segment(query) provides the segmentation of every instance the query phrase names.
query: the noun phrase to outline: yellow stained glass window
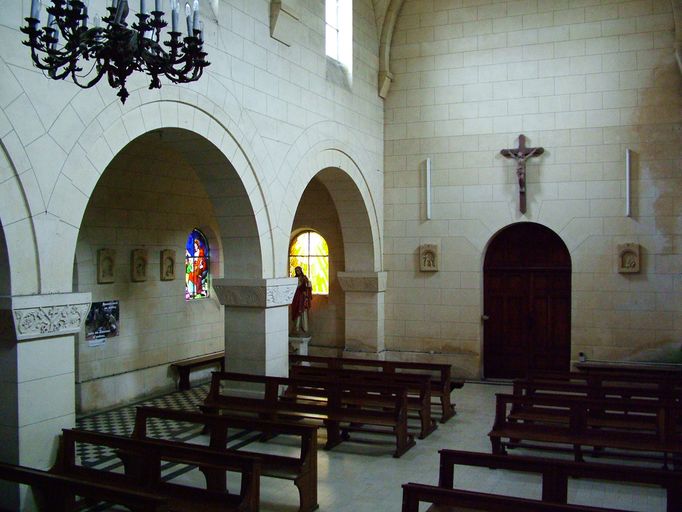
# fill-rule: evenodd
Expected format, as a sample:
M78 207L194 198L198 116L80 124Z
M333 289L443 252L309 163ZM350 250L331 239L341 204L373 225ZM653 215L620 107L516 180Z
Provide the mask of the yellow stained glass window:
M289 263L289 268L290 276L295 276L295 267L300 266L305 274L311 282L313 294L326 295L329 293L329 254L327 242L322 236L315 232L311 231L305 231L294 238L290 246Z

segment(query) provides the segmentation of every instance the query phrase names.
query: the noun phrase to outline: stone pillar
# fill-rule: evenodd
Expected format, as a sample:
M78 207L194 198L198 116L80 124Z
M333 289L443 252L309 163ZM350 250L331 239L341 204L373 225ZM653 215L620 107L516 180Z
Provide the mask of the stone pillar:
M225 307L225 337L226 367L228 371L276 376L288 376L288 307L293 298L297 283L297 278L275 278L273 279L215 279L212 284L220 301Z
M339 272L337 276L341 286L345 293L345 333L346 337L344 353L350 356L354 351L358 357L366 356L381 358L385 349L384 330L384 305L387 276L386 272Z
M60 294L0 297L0 440L0 460L16 464L43 469L49 468L54 462L57 446L57 437L62 428L73 427L75 423L75 334L80 331L89 310L91 299L90 293ZM0 482L0 510L36 510L32 497L24 487Z

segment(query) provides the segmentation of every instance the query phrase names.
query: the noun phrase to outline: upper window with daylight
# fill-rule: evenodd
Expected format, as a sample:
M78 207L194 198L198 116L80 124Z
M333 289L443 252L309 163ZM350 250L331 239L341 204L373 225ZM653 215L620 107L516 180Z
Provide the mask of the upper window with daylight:
M210 258L208 242L204 234L199 229L194 229L190 234L187 240L186 246L185 263L185 299L188 300L204 298L209 296L209 282Z
M325 37L326 43L326 55L342 64L351 78L352 74L352 60L353 40L352 31L353 13L352 0L325 0L326 11L325 15L326 29Z
M329 295L329 254L327 242L322 236L313 231L305 231L294 238L291 243L289 257L289 268L290 276L295 277L295 268L300 266L305 274L311 282L313 294L322 295Z

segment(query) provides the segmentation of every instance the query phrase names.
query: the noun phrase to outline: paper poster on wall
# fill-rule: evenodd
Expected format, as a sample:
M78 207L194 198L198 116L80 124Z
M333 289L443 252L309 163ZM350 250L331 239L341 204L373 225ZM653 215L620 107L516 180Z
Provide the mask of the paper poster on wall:
M100 346L104 344L107 338L113 337L119 335L119 301L115 300L114 301L96 302L93 303L86 319L85 326L86 339L90 347Z

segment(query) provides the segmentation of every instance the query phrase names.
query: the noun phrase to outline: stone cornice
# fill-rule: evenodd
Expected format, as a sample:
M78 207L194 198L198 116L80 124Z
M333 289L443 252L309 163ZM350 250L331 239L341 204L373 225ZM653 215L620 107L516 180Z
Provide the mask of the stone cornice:
M297 284L297 278L276 278L272 279L214 279L212 285L221 304L233 307L253 307L264 308L279 307L289 305L292 301Z
M346 292L383 292L386 290L387 276L387 272L338 272L337 277L342 288Z
M74 334L79 332L85 320L91 305L91 293L65 293L63 294L31 295L23 296L6 296L0 297L0 309L11 310L16 337L18 341L51 337Z

